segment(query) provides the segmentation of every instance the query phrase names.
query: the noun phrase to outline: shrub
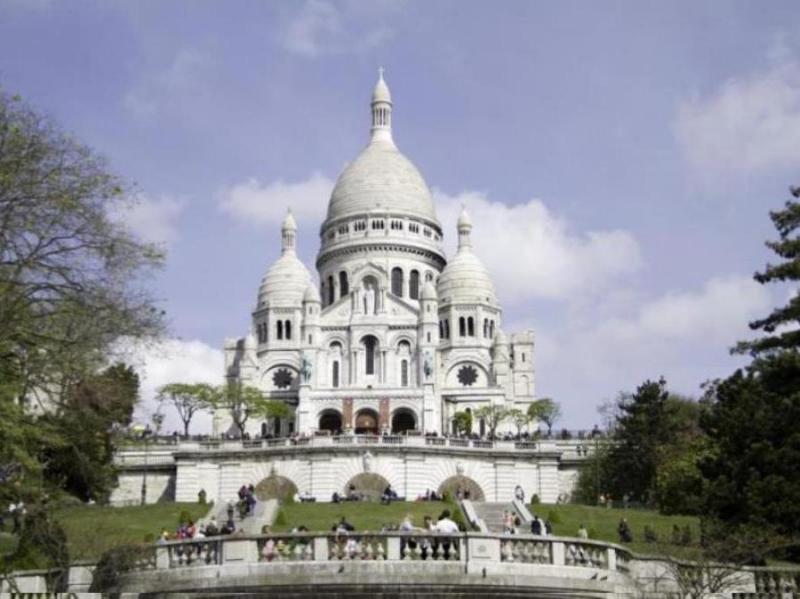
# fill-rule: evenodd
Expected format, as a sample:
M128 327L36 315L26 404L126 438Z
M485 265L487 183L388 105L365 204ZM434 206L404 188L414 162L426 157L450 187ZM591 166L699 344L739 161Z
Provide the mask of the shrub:
M119 582L119 578L136 567L137 563L152 556L156 548L149 546L128 544L114 547L101 556L94 571L91 585L89 589L89 593L101 593L115 590Z
M687 524L683 529L681 537L681 543L688 546L692 544L693 538L691 527Z
M283 509L279 509L277 514L273 523L276 526L283 526L287 525L287 518L285 513Z
M646 543L658 543L658 537L655 531L649 526L645 524L644 531L644 539Z
M530 503L532 505L537 505L540 503L540 499L538 495L539 494L533 494L531 498Z

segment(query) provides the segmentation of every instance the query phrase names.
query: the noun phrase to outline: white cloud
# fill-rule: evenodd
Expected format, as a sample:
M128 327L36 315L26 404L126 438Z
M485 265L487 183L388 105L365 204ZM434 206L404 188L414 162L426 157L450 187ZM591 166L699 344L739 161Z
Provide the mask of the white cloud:
M188 105L214 94L214 90L209 84L211 77L211 71L215 61L211 56L195 48L185 47L179 49L168 62L158 64L125 93L123 100L123 107L138 118L151 118L164 106L171 106L178 110L185 111Z
M771 63L765 70L730 79L710 95L683 100L679 105L674 123L674 133L688 163L704 183L717 184L738 176L763 173L774 169L795 168L800 166L800 63L790 58L785 46L776 46L770 51Z
M589 427L599 418L592 412L587 412L586 405L597 405L603 398L613 398L619 390L631 391L647 378L655 379L663 375L673 391L697 395L702 381L731 373L742 359L730 356L729 348L752 335L747 326L748 322L767 313L774 300L769 291L748 277L732 275L711 278L699 289L670 292L640 303L628 313L597 320L595 308L582 307L582 314L569 314L564 323L539 323L541 331L537 331L537 392L554 396L565 405L566 421Z
M567 299L577 294L600 290L610 286L621 277L637 271L642 263L639 246L635 238L625 230L613 230L578 233L571 230L566 221L553 214L541 200L533 199L525 203L512 206L489 200L481 193L467 192L452 196L436 191L437 210L444 227L449 256L453 254L456 242L455 224L463 203L471 216L473 223L473 248L488 270L502 299L510 305L534 298Z
M155 344L131 344L123 341L116 356L133 365L140 377L140 403L135 412L135 420L144 423L149 423L151 417L159 408L156 398L158 388L166 384L176 382L221 384L223 380L224 359L222 350L214 348L198 340L168 339ZM165 417L162 431L169 432L175 430L182 431L182 424L176 413L166 405L161 410ZM209 432L211 428L211 418L209 414L199 414L191 425L191 433Z
M292 210L301 227L306 226L316 227L323 220L334 182L319 173L314 173L308 180L296 182L285 182L281 180L265 183L253 178L226 188L220 194L220 206L223 211L245 222L256 224L276 224L282 222L288 207Z
M307 0L287 24L282 39L283 46L290 52L306 57L311 58L326 54L335 54L361 52L380 46L393 36L391 29L377 22L381 18L381 13L392 8L393 3L378 3L370 9L367 3L349 2L336 4L323 0Z
M152 198L146 195L141 195L117 217L125 223L136 235L145 241L167 245L177 240L179 236L177 222L186 204L184 200L163 194L157 198Z

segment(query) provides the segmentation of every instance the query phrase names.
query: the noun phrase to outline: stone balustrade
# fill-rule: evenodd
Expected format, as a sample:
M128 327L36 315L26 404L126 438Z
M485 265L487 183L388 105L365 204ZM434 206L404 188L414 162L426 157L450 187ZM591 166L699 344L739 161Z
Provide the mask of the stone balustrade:
M166 542L155 547L155 559L142 562L141 569L163 569L225 564L231 561L251 563L262 562L389 561L469 562L474 561L524 565L529 564L587 568L627 573L631 554L623 547L603 542L557 537L542 537L530 535L503 535L480 533L436 534L425 532L358 532L345 534L305 532L244 536L232 536Z

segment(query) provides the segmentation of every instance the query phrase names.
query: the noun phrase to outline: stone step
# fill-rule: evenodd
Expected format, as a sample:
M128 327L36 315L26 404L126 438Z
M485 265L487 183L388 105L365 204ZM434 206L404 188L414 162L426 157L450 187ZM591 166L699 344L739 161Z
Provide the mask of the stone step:
M495 503L487 502L474 502L473 505L477 514L484 522L490 532L503 532L503 515L506 511L511 512L514 516L518 515L512 503L510 502Z

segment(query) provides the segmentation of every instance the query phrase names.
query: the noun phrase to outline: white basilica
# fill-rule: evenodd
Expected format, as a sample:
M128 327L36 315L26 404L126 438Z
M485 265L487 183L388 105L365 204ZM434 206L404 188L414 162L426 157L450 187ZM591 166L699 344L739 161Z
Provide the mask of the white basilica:
M490 404L525 409L534 398L533 331L506 336L502 329L502 311L488 272L472 249L472 222L464 210L458 220L458 251L448 261L442 248L443 234L430 191L417 168L398 149L392 137L392 100L382 75L371 97L371 136L368 145L340 176L330 198L327 215L320 229L321 244L316 261L319 285L295 253L297 224L289 212L282 226L282 254L263 277L252 317L251 332L243 338L225 341L226 380L260 388L268 397L285 401L293 410L289 421L248 422L248 433L281 435L321 431L367 433L399 432L440 433L452 430L454 413ZM214 433L226 433L232 423L221 410L214 415ZM473 418L474 433L483 433L487 424Z

